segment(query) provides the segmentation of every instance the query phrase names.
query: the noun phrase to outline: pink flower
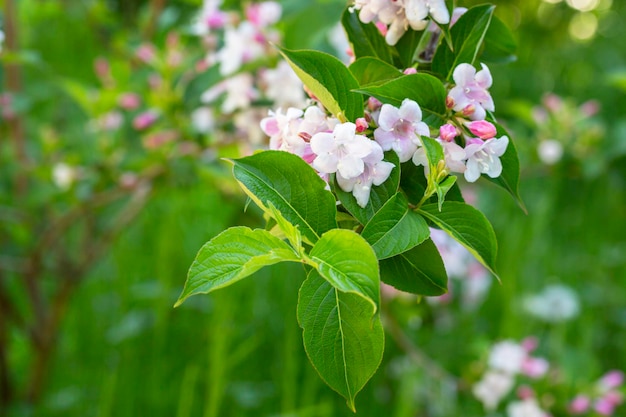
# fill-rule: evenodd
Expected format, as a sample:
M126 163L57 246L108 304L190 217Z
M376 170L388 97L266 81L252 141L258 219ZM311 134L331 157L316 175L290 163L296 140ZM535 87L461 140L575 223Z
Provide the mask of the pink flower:
M249 5L246 9L246 16L247 20L257 27L261 29L278 22L282 13L282 9L279 3L272 1L268 1L266 2L258 3Z
M138 108L141 102L140 96L135 93L124 93L118 98L118 102L121 107L126 110L133 110Z
M485 140L493 138L497 132L496 127L491 123L487 121L483 120L474 121L467 123L467 126L472 133L481 139Z
M381 146L383 150L394 150L399 157L401 163L410 160L420 144L419 135L429 136L429 130L427 125L421 121L422 113L418 104L414 100L404 99L399 109L389 104L383 104L380 113L378 121L379 126L374 132L374 138Z
M146 129L155 123L158 118L158 114L153 110L149 110L136 116L133 120L132 125L137 130L142 130Z
M589 408L591 404L589 397L585 395L578 395L570 402L569 409L572 414L582 414L586 412Z
M408 75L415 74L417 73L417 69L412 67L408 68L403 71L403 74Z
M141 44L135 53L138 58L145 63L149 64L155 60L156 56L156 50L154 46L150 44Z
M622 385L624 381L624 372L617 370L613 370L608 372L600 379L598 383L603 391L610 390L618 387Z
M474 120L484 120L486 116L486 110L495 111L495 106L491 96L487 90L492 84L492 78L489 70L487 66L482 63L482 70L477 72L473 66L465 63L462 63L456 67L453 73L453 78L456 86L451 89L448 95L448 103L455 111L460 112Z
M501 175L502 169L502 165L500 158L505 152L509 142L508 136L503 136L498 139L493 138L483 142L481 139L473 139L469 141L465 149L467 161L467 168L464 174L465 178L468 182L474 182L479 178L481 174L486 174L493 179Z
M449 142L453 141L456 136L458 136L458 132L456 127L454 125L450 124L445 124L440 127L440 138L444 141Z
M364 136L356 134L356 124L348 122L335 126L333 133L325 132L316 133L311 139L310 142L312 150L317 156L311 165L320 172L329 174L337 172L345 179L352 179L361 175L365 169L365 163L363 159L372 152L371 141Z
M549 363L545 359L541 358L527 357L522 364L521 372L525 375L531 378L536 379L541 377L545 375L549 368Z
M612 401L611 401L605 397L602 397L596 401L593 406L594 410L598 413L604 416L610 416L614 413L614 409L618 406Z

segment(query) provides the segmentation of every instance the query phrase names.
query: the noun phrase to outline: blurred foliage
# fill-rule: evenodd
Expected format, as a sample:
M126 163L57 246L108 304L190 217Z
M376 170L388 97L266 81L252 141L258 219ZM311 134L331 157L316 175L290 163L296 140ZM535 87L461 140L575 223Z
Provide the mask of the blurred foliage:
M195 299L175 310L171 308L183 285L186 271L201 244L231 224L259 225L256 211L243 212L244 199L232 196L222 176L224 166L179 154L175 160L141 146L144 134L132 130L132 119L139 111L124 114L120 132L93 134L86 126L115 107L118 95L127 90L147 92L141 99L166 110L158 128L177 130L185 140L204 146L207 142L191 130L183 92L172 87L205 51L199 41L185 32L201 1L49 0L17 1L21 52L15 56L3 49L0 79L6 87L8 63L20 62L23 89L11 105L24 121L27 154L35 163L25 169L14 154L9 129L4 119L0 127L0 222L0 289L29 319L27 295L16 283L23 277L17 259L37 245L47 219L81 206L84 221L94 209L81 205L96 193L118 189L123 168L143 176L157 165L159 176L150 176L150 197L85 272L86 278L67 303L41 401L34 405L22 402L6 412L12 416L296 416L353 415L320 380L304 355L295 314L296 291L304 275L298 266L279 266L217 294ZM616 0L583 1L495 0L498 16L516 31L519 60L506 66L492 67L494 100L502 106L497 113L516 134L523 170L521 192L530 213L526 216L504 193L489 186L479 191L479 205L493 223L501 245L498 260L503 284L492 284L486 301L473 311L466 311L456 302L444 307L395 297L386 307L398 323L388 325L388 344L381 369L356 402L361 416L484 416L481 404L470 396L471 386L479 377L488 347L497 340L535 335L541 340L539 351L558 367L557 377L570 388L556 393L562 403L609 368L625 369L626 309L623 290L626 286L626 96L625 2ZM544 129L529 117L546 92L556 93L577 105L594 98L601 108L592 120L603 132L592 148L600 164L589 173L581 168L586 156L566 157L549 166L540 164L536 149ZM346 2L285 0L286 47L332 49L324 32L337 21ZM581 298L582 311L575 321L551 324L529 318L522 305L522 297L557 281L573 287ZM177 29L189 60L167 76L165 92L147 87L147 69L134 59L135 49L148 40L164 52L170 30ZM28 332L13 329L8 335L12 374L18 386L26 384L34 356ZM66 192L53 185L52 168L60 161L83 167L87 180ZM99 57L106 57L119 84L103 96L93 98L89 91L104 91L93 65ZM101 210L96 230L102 233L137 188L123 189L120 201ZM75 229L61 244L72 259L80 256L85 229ZM15 174L25 171L33 193L21 197L16 191ZM62 266L43 275L45 291L54 289ZM583 13L570 5L593 4L598 7ZM407 352L402 336L420 349ZM554 410L554 417L567 416L565 410ZM468 7L481 1L464 1Z

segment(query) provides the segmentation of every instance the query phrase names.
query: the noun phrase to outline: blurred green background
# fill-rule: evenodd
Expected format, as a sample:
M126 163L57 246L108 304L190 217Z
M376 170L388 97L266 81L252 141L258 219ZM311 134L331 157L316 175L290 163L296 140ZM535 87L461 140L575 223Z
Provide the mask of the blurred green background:
M232 224L262 225L262 219L231 182L227 165L204 153L144 153L128 118L119 133L103 137L85 128L111 101L93 64L106 57L119 91L137 91L145 101L164 109L163 128L211 146L188 126L194 84L181 91L186 71L160 68L161 87L151 87L150 74L132 60L133 50L150 41L161 52L173 47L168 33L179 32L178 46L190 67L205 54L206 45L188 33L189 22L202 4L198 1L3 0L0 27L5 32L0 74L4 93L15 91L0 126L0 300L9 300L24 322L15 321L7 307L0 311L0 357L13 383L1 395L12 400L0 413L12 416L351 416L342 399L324 385L306 359L295 315L296 296L304 272L296 266L274 266L243 282L209 296L194 297L177 309L172 308L185 280L186 272L201 244ZM485 183L475 190L477 203L494 225L499 242L498 266L503 283L492 283L484 302L468 312L458 303L442 306L398 298L387 304L398 325L420 350L408 353L390 329L383 364L356 401L359 416L485 416L481 406L470 393L490 344L501 339L538 336L540 353L556 367L561 385L553 401L564 403L608 369L626 369L626 40L626 2L619 0L496 0L496 14L512 29L518 41L518 61L492 68L497 115L510 129L520 153L522 169L521 193L529 212L525 215L509 196ZM284 44L294 48L331 48L324 34L339 20L345 1L284 0ZM570 321L551 323L530 316L523 306L523 297L556 283L568 285L579 295L580 313ZM61 159L91 168L69 192L53 185L51 170ZM52 339L48 370L37 393L29 393L39 348ZM564 155L555 163L543 164L536 147L544 140L558 140ZM39 284L42 312L33 307L28 281ZM578 106L595 99L600 112L590 116ZM57 239L48 232L62 218L64 235ZM16 46L6 44L11 24L19 37ZM563 407L555 407L553 417L569 415ZM45 340L32 345L32 336L39 331ZM140 172L139 178L119 176L125 172ZM93 204L94 196L110 203ZM482 2L460 1L466 7ZM19 72L18 89L12 75Z

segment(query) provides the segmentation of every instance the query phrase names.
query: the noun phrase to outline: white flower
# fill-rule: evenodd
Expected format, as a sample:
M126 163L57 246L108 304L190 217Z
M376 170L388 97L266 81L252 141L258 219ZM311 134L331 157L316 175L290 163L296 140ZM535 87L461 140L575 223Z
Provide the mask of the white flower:
M527 398L521 401L517 401L510 403L507 407L507 417L546 417L547 413L540 408L535 398L531 397L532 398Z
M484 142L476 138L469 141L465 149L466 157L467 158L466 169L464 173L465 179L469 182L474 182L479 178L481 173L487 174L490 178L497 178L502 172L502 165L499 158L505 153L509 140L507 136L503 136L498 139L490 139Z
M274 102L274 107L297 107L302 108L306 106L306 101L302 83L287 62L281 61L275 69L268 69L262 72L261 78L265 86L265 95Z
M474 385L472 391L475 397L481 401L487 410L494 410L505 395L506 396L514 386L514 377L509 374L496 371L488 371L478 383Z
M430 14L437 23L444 24L448 24L450 21L450 15L445 3L445 0L404 0L405 13L412 28L421 27L421 29L415 29L420 30L425 28L427 24L426 18Z
M429 127L422 120L422 113L418 104L414 100L404 99L399 109L389 104L383 104L378 119L378 123L379 127L374 131L374 138L379 143L383 150L394 150L399 157L401 163L410 160L420 144L419 135L429 136Z
M477 72L471 64L463 63L457 66L453 73L453 78L456 85L450 91L448 95L448 99L453 109L458 112L462 112L473 120L484 120L486 116L486 110L495 111L495 106L492 98L487 90L492 84L492 78L487 65L481 64L482 70Z
M368 203L372 185L380 185L386 181L395 166L389 162L383 161L384 154L382 148L375 141L368 141L371 148L370 154L364 158L364 170L362 174L357 177L349 179L344 178L339 172L337 175L337 181L341 189L347 192L352 192L359 206L364 208Z
M506 340L493 345L488 361L489 367L509 374L514 375L520 372L527 356L527 351L520 345L510 340Z
M220 73L223 75L229 75L235 72L245 63L251 61L264 55L265 51L263 44L258 41L260 33L256 27L249 22L245 21L235 28L229 27L225 30L224 41L224 45L221 50L217 52L217 60L220 64Z
M553 139L549 139L541 141L538 147L538 155L540 160L544 163L548 165L552 165L560 161L562 157L564 152L562 144L558 141Z
M193 127L196 132L201 133L208 133L213 129L214 125L214 119L212 109L209 107L200 107L191 112L191 122Z
M0 52L2 52L2 47L5 37L4 31L0 30Z
M363 160L366 157L372 152L371 141L364 136L356 134L356 124L349 122L336 125L332 133L326 132L317 133L312 137L310 142L312 150L317 156L311 165L321 173L329 174L337 172L345 179L352 179L361 175L365 169L365 164Z
M52 178L55 185L62 190L65 191L69 189L75 181L77 179L78 175L76 168L69 165L65 163L58 163L53 166L52 174Z
M258 98L258 93L254 86L254 79L252 75L248 73L241 73L225 80L205 91L201 96L202 103L210 103L225 93L226 95L221 108L224 113L229 114L237 110L247 109L250 105L253 99Z
M579 300L575 291L569 287L562 285L552 285L545 288L542 292L525 298L523 302L524 309L532 315L547 322L555 323L569 320L577 316L580 310Z

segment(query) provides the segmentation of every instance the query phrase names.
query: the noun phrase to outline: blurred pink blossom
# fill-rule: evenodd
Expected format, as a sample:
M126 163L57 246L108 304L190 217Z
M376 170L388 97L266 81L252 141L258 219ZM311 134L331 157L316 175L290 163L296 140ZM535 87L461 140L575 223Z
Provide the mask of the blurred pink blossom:
M586 412L589 408L591 404L591 400L588 396L580 394L573 399L569 405L569 409L572 414L582 414Z
M158 114L153 110L149 110L138 115L133 119L132 123L133 127L137 130L142 130L146 129L155 123L158 118Z
M138 94L130 92L121 94L118 99L118 103L120 107L126 110L134 110L139 107L141 103L141 99Z

